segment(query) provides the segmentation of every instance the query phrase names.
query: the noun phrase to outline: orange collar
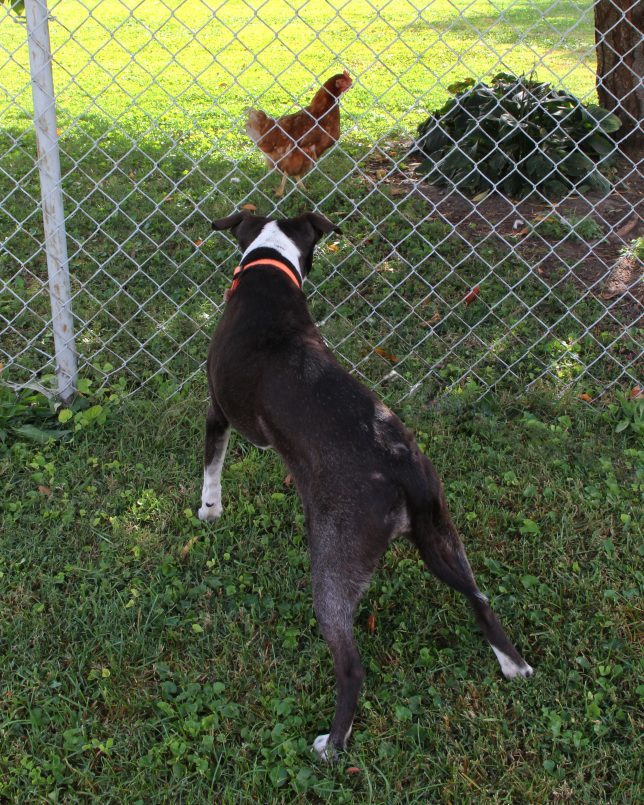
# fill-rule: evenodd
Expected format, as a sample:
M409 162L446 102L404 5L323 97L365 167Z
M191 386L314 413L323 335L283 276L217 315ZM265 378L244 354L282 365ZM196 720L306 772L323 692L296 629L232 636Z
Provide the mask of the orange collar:
M283 262L268 258L255 260L242 266L238 264L233 273L233 280L230 286L225 293L225 301L228 301L237 288L243 272L248 268L262 265L266 265L274 267L282 271L300 290L301 286L301 282L296 272L290 266Z

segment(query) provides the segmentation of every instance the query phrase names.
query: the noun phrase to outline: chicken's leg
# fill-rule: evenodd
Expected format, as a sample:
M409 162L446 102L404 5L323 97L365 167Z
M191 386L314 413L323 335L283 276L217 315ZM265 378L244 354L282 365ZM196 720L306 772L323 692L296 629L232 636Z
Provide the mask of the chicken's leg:
M275 192L275 196L279 198L283 197L285 190L286 185L287 177L286 173L283 173L281 182L279 186Z

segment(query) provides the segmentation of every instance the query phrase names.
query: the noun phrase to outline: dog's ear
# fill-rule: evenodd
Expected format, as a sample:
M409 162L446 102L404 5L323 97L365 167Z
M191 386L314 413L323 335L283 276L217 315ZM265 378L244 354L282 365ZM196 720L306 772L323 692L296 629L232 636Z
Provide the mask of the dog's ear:
M212 229L219 231L227 229L229 230L233 230L248 216L248 212L244 211L245 212L236 212L224 218L215 220L212 223Z
M340 227L319 213L311 212L304 216L315 230L318 235L318 238L331 232L341 232Z

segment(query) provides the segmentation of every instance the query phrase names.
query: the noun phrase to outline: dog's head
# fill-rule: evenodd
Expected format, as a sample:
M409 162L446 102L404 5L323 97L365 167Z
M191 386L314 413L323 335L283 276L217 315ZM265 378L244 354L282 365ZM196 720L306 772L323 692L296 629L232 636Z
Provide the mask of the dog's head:
M254 215L246 210L214 221L212 225L215 230L229 230L237 240L244 255L255 249L264 248L271 248L281 253L283 257L291 261L300 272L303 279L311 269L314 246L322 236L333 231L340 232L340 228L321 214L313 212L306 213L294 218L278 220Z

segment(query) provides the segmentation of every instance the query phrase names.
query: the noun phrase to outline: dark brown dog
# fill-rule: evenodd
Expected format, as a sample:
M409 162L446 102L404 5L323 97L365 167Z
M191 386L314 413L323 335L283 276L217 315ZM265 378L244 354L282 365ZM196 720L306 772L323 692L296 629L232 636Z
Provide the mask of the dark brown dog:
M338 228L318 213L309 213L290 220L275 221L241 212L214 222L214 229L231 231L244 251L224 314L214 334L207 360L211 405L207 415L204 480L199 518L210 521L221 515L221 471L231 426L258 447L277 449L295 482L305 511L311 557L313 601L320 628L333 656L337 695L336 711L329 734L316 737L313 747L323 759L331 759L337 749L343 749L350 733L364 672L353 638L354 612L383 552L394 537L404 533L416 544L429 571L468 598L480 627L496 655L505 677L531 676L532 670L508 639L485 597L478 589L456 529L451 521L438 475L402 422L367 389L341 367L325 344L309 314L300 285L310 270L314 246L323 235Z

